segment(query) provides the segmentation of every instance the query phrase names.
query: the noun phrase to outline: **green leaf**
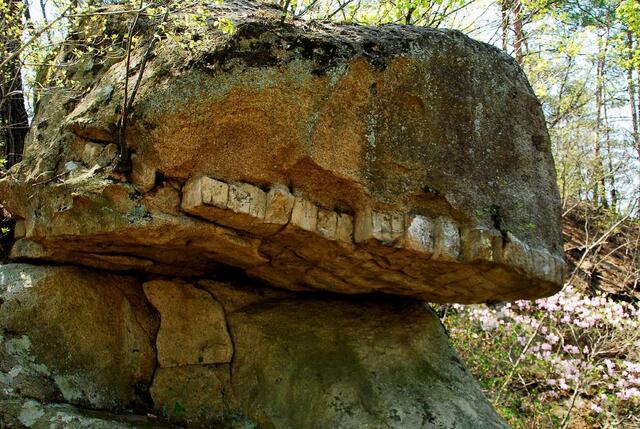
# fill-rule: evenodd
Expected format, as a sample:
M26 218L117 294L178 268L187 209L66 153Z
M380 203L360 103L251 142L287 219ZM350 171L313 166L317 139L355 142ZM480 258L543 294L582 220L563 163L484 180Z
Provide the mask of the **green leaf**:
M173 414L176 415L177 415L181 414L185 412L185 409L180 403L176 402L174 404Z

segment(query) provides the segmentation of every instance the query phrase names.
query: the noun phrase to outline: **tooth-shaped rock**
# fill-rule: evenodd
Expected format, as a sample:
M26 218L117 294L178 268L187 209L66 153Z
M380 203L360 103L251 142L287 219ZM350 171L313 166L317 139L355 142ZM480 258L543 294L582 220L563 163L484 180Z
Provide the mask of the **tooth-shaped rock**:
M318 209L317 226L317 233L321 236L331 240L336 240L338 216L336 212L324 209Z
M316 232L317 227L318 207L309 201L301 197L296 197L293 206L290 223L295 226L309 232Z
M353 239L354 229L354 223L353 218L351 215L344 213L339 213L337 218L336 239L339 241L347 243L352 243L354 238Z
M494 260L494 249L500 251L502 246L501 241L501 236L499 232L495 230L484 228L466 228L462 231L461 238L461 252L462 260L466 262L471 262L481 260L490 262Z
M202 183L202 201L204 204L226 210L229 198L229 184L213 179L207 177Z
M373 228L373 235L378 240L385 243L389 243L401 237L404 232L404 218L401 214L391 213L373 212L372 218Z
M363 243L373 238L373 231L372 212L369 208L356 213L355 219L355 223L354 238L356 243Z
M414 215L407 218L407 222L408 226L406 230L404 244L406 249L414 250L430 256L434 253L434 224L432 220L427 217L419 215Z
M234 183L229 186L229 198L227 208L235 214L246 215L251 219L247 219L248 224L247 227L254 223L260 223L264 221L266 206L266 193L258 187L245 183ZM229 216L233 218L234 214ZM238 221L242 224L244 222Z
M553 280L553 284L563 284L564 279L566 275L565 271L566 271L567 267L566 263L564 259L557 256L552 256L554 261L555 269L555 276Z
M516 268L521 271L528 274L534 272L531 250L528 246L513 235L513 234L508 231L502 252L503 253L499 256L499 260L506 265Z
M285 186L279 185L275 185L268 191L266 198L266 210L264 219L265 223L284 226L289 222L295 199L294 197Z
M212 220L215 220L214 212L210 208L226 209L229 195L229 187L226 183L204 176L188 180L183 189L183 195L181 205L182 209L187 212L196 215Z
M439 217L435 220L434 227L434 235L435 241L433 259L444 261L457 261L460 255L460 236L457 224L451 219L444 217Z
M563 260L551 254L545 249L531 249L530 252L531 255L532 271L530 275L549 282L562 282L563 272L565 264Z
M404 215L396 213L386 213L369 210L359 211L356 215L355 236L356 243L360 243L375 239L386 245L392 244L403 236L404 232Z

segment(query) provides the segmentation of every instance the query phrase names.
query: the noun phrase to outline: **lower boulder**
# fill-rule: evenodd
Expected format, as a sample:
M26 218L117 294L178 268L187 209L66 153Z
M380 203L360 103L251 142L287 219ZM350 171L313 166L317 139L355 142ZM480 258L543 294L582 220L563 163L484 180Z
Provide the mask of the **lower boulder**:
M373 428L417 429L422 428L501 428L507 426L492 408L449 344L447 335L438 319L426 304L404 299L347 299L312 297L267 302L248 307L228 315L229 326L236 347L231 369L231 380L235 406L264 428Z
M238 429L345 429L502 428L506 427L460 362L440 322L426 304L412 299L375 296L346 296L273 290L241 276L229 281L169 279L154 277L143 283L136 278L74 267L10 264L0 266L0 428L85 428L182 427ZM145 417L117 414L122 412L136 412Z
M186 306L194 297L209 292L209 298L202 297L200 302L220 302L227 324L213 323L186 325L175 337L184 338L175 343L200 354L193 344L209 344L202 339L230 336L234 351L229 360L196 364L196 357L183 359L188 364L158 369L151 390L157 411L174 421L196 427L263 428L267 429L386 428L410 429L427 428L502 428L507 426L492 408L449 344L447 334L438 319L426 304L411 299L305 294L274 291L260 287L204 281L194 285L153 281L145 284L144 289L159 310L161 318L160 334L188 316ZM163 335L158 335L159 346L167 341ZM184 293L175 293L178 287L184 288Z

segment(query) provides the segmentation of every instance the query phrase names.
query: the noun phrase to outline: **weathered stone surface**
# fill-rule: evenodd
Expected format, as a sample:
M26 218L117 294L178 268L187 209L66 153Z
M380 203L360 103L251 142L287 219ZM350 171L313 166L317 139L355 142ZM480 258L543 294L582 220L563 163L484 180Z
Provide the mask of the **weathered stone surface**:
M298 298L294 300L269 301L230 313L228 317L235 345L231 382L233 392L232 409L239 409L262 427L287 428L396 428L400 429L454 427L483 428L507 428L491 408L476 384L463 368L438 320L424 304L403 300L392 301L319 299Z
M160 42L146 69L126 139L132 152L132 184L106 166L115 155L113 131L123 90L124 62L111 63L90 76L73 68L68 76L87 85L71 112L64 110L69 95L52 91L40 105L28 140L24 161L0 182L0 194L9 211L25 221L25 241L14 248L13 257L77 263L117 270L133 269L167 275L204 275L227 263L279 287L297 290L313 288L352 294L370 291L413 296L430 301L478 302L545 296L561 287L563 268L559 215L560 207L548 137L540 107L524 75L512 59L492 48L452 31L392 26L377 28L297 22L283 23L272 9L234 3L214 10L237 23L232 36L212 29L200 53L187 59L169 40ZM180 209L164 190L174 186Z
M187 283L180 281L157 280L144 283L144 291L148 299L160 314L161 323L156 342L158 362L161 368L166 368L197 364L213 364L230 362L233 354L233 347L228 332L223 308L208 292L198 289Z
M156 174L155 169L147 165L142 161L140 157L135 154L131 155L132 169L131 175L133 183L137 185L142 192L147 192L153 188L155 184Z
M152 342L157 328L157 322L143 296L141 286L135 278L71 267L54 267L11 264L0 266L0 326L2 333L0 340L0 383L3 395L19 395L51 401L56 399L97 408L121 408L145 402L140 386L150 382L155 367L156 357Z
M416 251L426 255L431 255L434 251L434 240L433 224L432 220L424 216L417 215L407 218L407 228L405 236L405 242L407 249Z
M434 223L434 251L433 258L438 260L449 261L453 262L458 260L460 253L460 236L459 227L450 219L443 217L438 217ZM472 236L471 235L470 240L474 240L477 238ZM534 273L533 268L529 272Z
M249 306L268 301L275 301L287 298L293 298L293 294L289 292L281 290L261 287L260 285L249 285L245 283L232 283L210 280L201 280L197 283L200 288L204 289L208 292L223 306L225 313L230 313Z
M101 411L94 411L77 408L68 404L60 403L42 404L32 399L13 399L9 400L0 400L0 426L4 429L22 429L26 428L39 429L155 429L170 428L169 425L157 419L139 415L117 415Z
M191 365L181 367L161 368L156 372L151 390L151 394L157 411L171 420L194 427L226 427L224 421L228 414L228 403L230 370L228 365L215 366L211 365ZM207 329L204 325L200 329Z

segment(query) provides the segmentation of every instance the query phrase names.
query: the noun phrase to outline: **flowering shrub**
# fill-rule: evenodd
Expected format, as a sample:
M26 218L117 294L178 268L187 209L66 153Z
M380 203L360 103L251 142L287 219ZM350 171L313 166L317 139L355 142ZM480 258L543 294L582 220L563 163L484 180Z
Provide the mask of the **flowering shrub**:
M640 310L637 305L615 301L602 295L587 296L569 285L561 292L551 297L534 301L518 301L493 307L452 305L440 309L443 319L457 348L471 371L480 381L499 412L515 427L577 427L579 420L583 422L582 426L640 427Z

